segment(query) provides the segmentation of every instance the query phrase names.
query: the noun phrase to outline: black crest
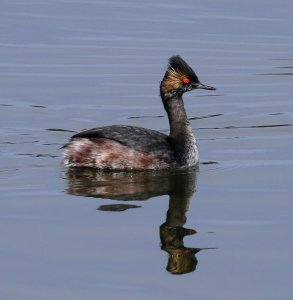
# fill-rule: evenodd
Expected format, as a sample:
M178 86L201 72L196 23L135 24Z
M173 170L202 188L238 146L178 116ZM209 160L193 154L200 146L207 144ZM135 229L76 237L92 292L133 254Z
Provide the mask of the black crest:
M181 74L186 76L191 79L190 80L194 82L198 82L199 81L197 76L191 67L178 55L174 56L172 56L169 60L169 68L179 74Z

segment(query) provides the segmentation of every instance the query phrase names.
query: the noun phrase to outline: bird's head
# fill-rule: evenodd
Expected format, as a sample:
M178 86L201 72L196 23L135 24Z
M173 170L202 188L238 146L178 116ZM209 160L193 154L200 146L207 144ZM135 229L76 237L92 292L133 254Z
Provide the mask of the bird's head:
M167 70L163 79L160 86L160 90L161 96L163 100L182 97L183 93L190 91L194 89L199 89L214 90L216 88L202 84L193 70L179 55L170 57L168 66Z

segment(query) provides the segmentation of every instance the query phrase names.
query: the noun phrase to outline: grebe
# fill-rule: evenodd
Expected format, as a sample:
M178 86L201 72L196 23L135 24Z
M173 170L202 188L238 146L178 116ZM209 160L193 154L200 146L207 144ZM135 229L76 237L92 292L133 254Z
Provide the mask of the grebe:
M199 157L197 144L185 111L182 95L186 92L196 89L216 90L215 88L201 83L192 68L178 55L170 58L166 73L160 85L160 93L164 107L168 116L170 127L170 134L166 135L157 131L138 127L123 125L115 125L96 128L83 131L72 136L69 143L63 146L65 155L64 162L65 166L72 167L91 167L100 169L121 170L164 169L186 168L194 166L198 163Z

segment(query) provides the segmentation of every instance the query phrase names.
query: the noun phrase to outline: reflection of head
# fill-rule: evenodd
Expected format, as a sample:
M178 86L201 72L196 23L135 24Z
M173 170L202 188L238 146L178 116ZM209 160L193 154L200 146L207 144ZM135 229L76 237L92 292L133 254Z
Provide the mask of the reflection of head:
M187 248L183 247L184 248L166 249L169 255L168 264L166 270L175 275L183 274L187 273L192 272L196 269L197 262L198 262L195 256L195 255L199 250L191 248Z
M201 249L190 248L184 247L184 243L183 238L187 235L191 235L196 233L196 231L192 229L188 229L180 226L178 227L173 227L168 225L165 223L160 226L160 235L162 246L161 248L168 253L169 257L168 260L167 271L173 274L182 274L194 271L196 269L197 261L195 254Z

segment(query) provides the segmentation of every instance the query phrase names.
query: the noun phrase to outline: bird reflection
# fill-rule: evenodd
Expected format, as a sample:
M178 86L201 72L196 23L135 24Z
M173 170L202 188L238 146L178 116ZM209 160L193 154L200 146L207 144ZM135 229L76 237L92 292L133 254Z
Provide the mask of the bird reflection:
M204 248L192 248L184 246L184 236L195 234L195 230L182 227L186 222L186 214L190 201L196 189L198 169L175 171L144 171L122 172L104 171L89 169L67 169L66 176L68 183L67 193L75 195L128 201L135 200L146 200L156 196L165 195L169 195L169 207L167 213L166 220L160 227L160 231L161 249L168 253L167 271L173 274L183 274L195 271L198 260L194 255ZM97 209L107 211L123 211L127 209L141 207L123 202L119 204L102 205Z
M168 260L167 270L173 274L182 274L194 271L196 269L197 261L195 254L202 249L185 247L183 240L185 236L194 234L197 232L192 229L188 229L183 227L187 220L186 217L186 213L188 209L189 202L193 193L194 189L185 189L181 182L185 183L187 186L190 182L184 182L185 177L179 177L174 184L180 188L174 190L170 193L169 208L167 212L166 221L160 227L161 249L167 252L169 257Z

